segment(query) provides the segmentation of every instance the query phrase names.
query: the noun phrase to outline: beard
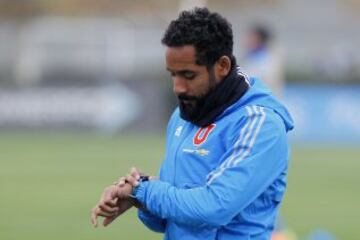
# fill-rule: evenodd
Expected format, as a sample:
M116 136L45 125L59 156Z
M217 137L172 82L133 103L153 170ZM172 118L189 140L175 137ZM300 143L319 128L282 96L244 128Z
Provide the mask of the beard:
M201 95L196 96L184 95L178 96L179 100L179 104L180 116L183 120L188 121L199 127L205 127L214 122L219 115L226 109L237 101L246 93L250 86L243 75L239 75L235 59L233 59L231 70L227 76L216 84L214 71L209 71L209 87L207 91Z
M178 96L180 113L182 118L186 120L194 123L195 122L200 118L202 113L203 113L207 100L208 96L215 90L217 85L216 83L214 70L213 68L209 70L209 87L208 91L204 94L197 96L191 96L184 94Z
M191 121L191 122L196 120L200 111L204 105L205 96L198 96L200 97L184 95L180 95L178 96L179 102L179 107L181 115L185 120Z

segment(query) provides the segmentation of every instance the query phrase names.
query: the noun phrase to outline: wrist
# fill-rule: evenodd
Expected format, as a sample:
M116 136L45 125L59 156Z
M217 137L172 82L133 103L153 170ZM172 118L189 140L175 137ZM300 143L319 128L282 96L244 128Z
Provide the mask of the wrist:
M132 194L133 188L133 186L127 183L126 185L125 183L125 185L121 187L117 186L113 186L116 188L116 197L120 199L124 199L128 198L129 195Z
M137 195L138 191L146 185L146 182L148 182L150 178L149 176L140 176L140 177L138 180L139 184L135 186L132 187L132 192L128 195L131 203L137 208L144 211L148 211L146 209L140 201L138 200Z

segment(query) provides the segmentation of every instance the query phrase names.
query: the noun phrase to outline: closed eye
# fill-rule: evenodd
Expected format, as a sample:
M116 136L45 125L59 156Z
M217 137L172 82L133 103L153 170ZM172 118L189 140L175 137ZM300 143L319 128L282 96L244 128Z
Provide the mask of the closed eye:
M188 70L176 71L172 71L168 69L167 69L170 73L171 77L175 77L177 75L181 77L186 79L187 80L191 80L195 78L197 74L195 72Z
M194 72L190 71L181 71L179 74L185 78L185 79L190 80L194 79L196 75Z

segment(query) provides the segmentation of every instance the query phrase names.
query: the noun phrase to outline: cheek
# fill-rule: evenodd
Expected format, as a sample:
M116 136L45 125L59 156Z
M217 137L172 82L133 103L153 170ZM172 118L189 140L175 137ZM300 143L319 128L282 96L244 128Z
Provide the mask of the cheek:
M209 90L210 86L209 85L209 81L207 80L200 80L202 81L192 82L191 89L190 91L196 96L202 96L206 94Z
M189 82L192 94L196 95L197 96L202 96L206 94L209 91L210 87L209 75L207 71L205 70L200 74L196 77L196 78Z

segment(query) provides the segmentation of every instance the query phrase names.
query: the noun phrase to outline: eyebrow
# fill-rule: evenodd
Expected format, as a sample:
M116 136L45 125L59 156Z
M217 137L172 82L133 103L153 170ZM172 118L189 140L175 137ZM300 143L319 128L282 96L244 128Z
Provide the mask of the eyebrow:
M196 73L196 71L188 69L186 69L175 71L168 68L166 68L167 71L172 72L179 74L184 74L182 73L189 72Z

